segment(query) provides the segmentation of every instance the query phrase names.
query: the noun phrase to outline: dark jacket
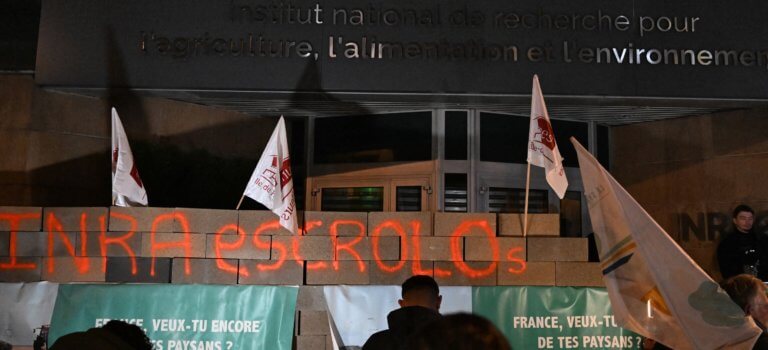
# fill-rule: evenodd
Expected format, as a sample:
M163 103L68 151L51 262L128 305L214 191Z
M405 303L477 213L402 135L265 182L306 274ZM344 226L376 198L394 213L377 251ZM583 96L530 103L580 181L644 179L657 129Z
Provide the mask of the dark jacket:
M768 334L764 331L763 331L757 340L753 347L753 350L768 350Z
M765 281L768 276L768 238L760 237L752 232L746 233L734 232L725 237L720 243L717 250L717 258L721 274L724 280L733 276L744 273L750 273L747 266L755 266L758 274L755 276Z
M363 346L362 350L398 350L405 349L410 336L414 334L427 324L442 317L439 313L428 308L417 306L411 306L398 309L393 311L388 314L387 318L389 329L375 333L369 338Z

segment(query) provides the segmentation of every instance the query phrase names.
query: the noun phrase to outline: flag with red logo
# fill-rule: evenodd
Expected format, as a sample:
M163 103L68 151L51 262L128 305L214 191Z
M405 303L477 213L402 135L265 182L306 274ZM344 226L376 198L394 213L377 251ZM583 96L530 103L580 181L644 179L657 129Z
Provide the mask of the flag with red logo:
M600 256L600 267L614 314L620 326L657 341L673 349L751 349L761 332L751 317L747 316L728 296L677 244L605 169L575 139L570 138L576 149L588 209Z
M112 161L112 197L114 205L126 207L135 206L146 206L148 202L147 194L138 172L127 137L120 119L114 107L111 111L112 120L111 127Z
M298 234L296 206L294 192L285 124L283 117L281 117L266 146L245 190L244 195L249 197L263 204L278 216L281 225L293 233Z
M528 144L527 160L529 164L541 167L545 169L546 179L559 198L563 199L568 183L562 162L562 158L558 149L553 131L539 83L538 76L534 74Z

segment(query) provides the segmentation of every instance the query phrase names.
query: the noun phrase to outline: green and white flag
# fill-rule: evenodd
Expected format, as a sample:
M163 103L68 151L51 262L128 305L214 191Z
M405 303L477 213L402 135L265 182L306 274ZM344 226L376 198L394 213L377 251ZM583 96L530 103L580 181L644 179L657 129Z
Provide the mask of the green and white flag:
M577 151L580 170L589 212L599 251L603 277L617 321L621 326L675 349L717 349L722 348L751 349L761 331L728 296L676 243L602 166L575 139L570 138Z

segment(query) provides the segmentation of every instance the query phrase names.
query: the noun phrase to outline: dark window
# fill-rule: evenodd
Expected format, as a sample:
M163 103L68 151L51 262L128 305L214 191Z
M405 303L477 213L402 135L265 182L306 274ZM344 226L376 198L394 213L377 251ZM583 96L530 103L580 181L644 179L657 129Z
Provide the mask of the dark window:
M2 11L0 11L0 71L5 70L11 71L26 70L34 70L38 37L38 32L40 24L41 4L40 0L35 1L31 0L12 0L2 2Z
M300 118L294 118L286 119L286 123L289 143L289 150L294 189L294 195L298 210L303 210L305 206L306 163L305 158L305 141L306 119L302 117Z
M367 212L372 211L383 211L383 187L349 187L345 188L322 188L322 195L321 211Z
M581 192L575 191L566 191L564 198L560 200L560 235L567 237L581 237L582 233L581 227L582 223L581 210Z
M445 212L468 212L467 178L467 175L463 173L445 173L444 192L444 203L443 207Z
M527 157L527 144L529 128L529 117L524 117L487 113L481 113L480 135L481 139L480 154L481 161L486 161L525 164ZM569 139L573 136L586 147L588 143L588 124L583 122L556 120L551 120L557 144L564 161L564 165L568 167L578 167L578 162L575 151Z
M597 159L605 168L610 170L610 128L606 126L597 126Z
M396 211L400 212L403 211L421 211L422 207L422 190L421 186L396 186Z
M488 206L491 213L525 213L525 189L494 187L490 187L489 192ZM528 213L548 213L548 190L529 190Z
M480 113L480 161L486 161L512 163L518 163L522 164L526 163L527 151L527 143L529 123L529 118L525 117L488 113Z
M468 152L467 151L467 111L447 111L445 114L445 159L450 160L466 160Z
M212 153L203 149L188 149L180 146L183 141L157 139L150 142L139 140L131 140L132 151L144 185L147 190L151 207L179 207L225 209L232 209L238 202L258 162L263 149L258 149L248 158L237 157L231 158ZM299 210L304 210L306 171L304 148L306 117L292 117L286 119L295 199ZM252 199L244 198L240 210L266 210L263 205ZM214 135L215 128L201 135ZM226 181L215 181L226 178Z
M557 145L562 157L564 158L563 164L567 167L578 167L578 161L575 149L570 141L570 137L574 137L587 149L589 141L588 123L559 120L552 120L552 127L554 132Z
M432 136L432 123L431 112L411 112L377 115L364 115L322 118L316 119L315 124L314 161L319 164L336 163L353 163L431 160L432 154L431 150Z

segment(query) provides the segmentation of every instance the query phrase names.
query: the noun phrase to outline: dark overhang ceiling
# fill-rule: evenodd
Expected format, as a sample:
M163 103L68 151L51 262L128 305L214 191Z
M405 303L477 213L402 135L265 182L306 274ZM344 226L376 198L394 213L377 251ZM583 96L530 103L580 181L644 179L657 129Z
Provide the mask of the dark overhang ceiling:
M435 109L473 109L526 116L530 113L530 96L522 95L415 94L396 94L336 93L316 92L312 93L209 90L130 89L126 92L140 96L164 98L230 110L254 116L273 116L277 114L288 116L306 116L319 117L394 112L399 111ZM585 97L545 95L550 117L554 119L578 121L594 121L603 125L613 126L654 121L673 118L704 115L716 112L766 106L768 102L759 100L675 99L667 98ZM108 93L106 89L96 88L48 87L52 90L104 98Z

